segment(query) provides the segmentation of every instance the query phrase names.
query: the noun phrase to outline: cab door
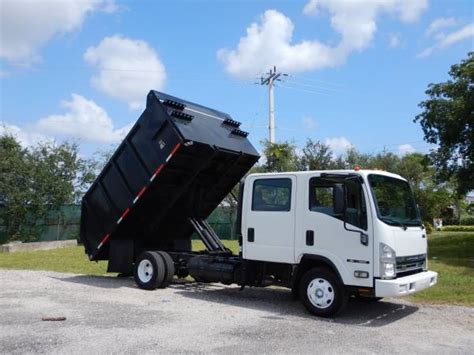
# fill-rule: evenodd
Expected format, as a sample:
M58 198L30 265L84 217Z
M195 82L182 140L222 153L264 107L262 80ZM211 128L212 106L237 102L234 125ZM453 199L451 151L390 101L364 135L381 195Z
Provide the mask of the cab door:
M338 270L346 285L363 286L371 287L373 282L373 235L370 216L367 205L368 197L361 178L356 177L350 178L346 175L325 176L324 174L309 175L306 184L306 205L302 209L302 222L297 235L296 242L295 255L298 259L304 254L317 255L331 261ZM336 199L345 198L345 210L337 211Z
M296 197L296 177L292 175L263 175L251 176L246 180L244 194L244 202L242 220L243 255L244 259L275 262L294 263L294 249Z

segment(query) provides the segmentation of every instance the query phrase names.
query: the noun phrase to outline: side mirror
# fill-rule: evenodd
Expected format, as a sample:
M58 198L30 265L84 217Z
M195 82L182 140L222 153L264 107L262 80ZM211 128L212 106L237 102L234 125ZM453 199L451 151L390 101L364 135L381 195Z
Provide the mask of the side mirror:
M344 215L345 211L345 193L344 184L336 184L334 190L334 214L337 215Z

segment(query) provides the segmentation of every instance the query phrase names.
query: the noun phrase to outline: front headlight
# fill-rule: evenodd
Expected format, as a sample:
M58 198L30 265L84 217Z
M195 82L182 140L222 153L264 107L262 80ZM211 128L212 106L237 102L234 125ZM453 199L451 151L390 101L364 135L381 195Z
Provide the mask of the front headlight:
M396 277L396 255L394 250L390 247L384 243L380 243L380 272L381 278L386 279L392 279Z

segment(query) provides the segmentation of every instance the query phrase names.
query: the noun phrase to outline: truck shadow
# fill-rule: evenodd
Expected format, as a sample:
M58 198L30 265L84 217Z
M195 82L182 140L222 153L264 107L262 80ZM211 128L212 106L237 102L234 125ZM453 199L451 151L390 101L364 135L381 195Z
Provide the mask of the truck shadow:
M235 307L243 307L273 313L262 318L277 320L284 320L286 315L309 319L315 319L325 322L371 327L379 327L396 322L418 311L418 306L394 302L389 300L367 303L351 298L346 309L339 315L333 319L317 318L310 315L299 301L294 299L290 290L279 288L246 288L242 291L237 287L223 287L219 285L207 284L192 282L173 283L170 287L176 290L179 295L195 299L225 304Z
M185 280L177 280L168 287L180 296L215 303L219 303L235 307L242 307L266 312L270 315L263 315L262 319L284 320L289 316L326 322L371 327L379 327L396 322L418 311L418 306L386 300L372 303L362 302L351 298L347 307L343 313L332 319L316 318L310 315L299 301L294 299L290 290L281 288L245 288L242 292L238 286L223 286L219 284L211 284L201 283ZM81 275L64 277L53 277L57 280L108 289L137 288L132 277L121 277Z

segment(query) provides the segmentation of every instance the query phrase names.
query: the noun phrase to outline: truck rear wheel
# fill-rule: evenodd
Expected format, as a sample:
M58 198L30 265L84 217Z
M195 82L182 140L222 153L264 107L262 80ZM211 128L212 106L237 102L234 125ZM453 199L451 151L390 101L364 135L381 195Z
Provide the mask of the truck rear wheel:
M348 296L343 285L334 274L334 273L324 268L313 268L306 272L300 281L299 294L303 304L309 312L316 316L325 317L330 317L335 315L343 309L347 305Z
M175 267L174 262L171 256L168 253L161 251L156 252L161 256L164 262L166 271L165 276L163 283L158 287L163 288L164 288L168 287L171 283L173 279L175 272Z
M165 263L161 255L156 252L150 251L142 252L135 261L134 274L135 281L139 288L149 290L153 290L161 286L165 279L166 274L166 270Z

